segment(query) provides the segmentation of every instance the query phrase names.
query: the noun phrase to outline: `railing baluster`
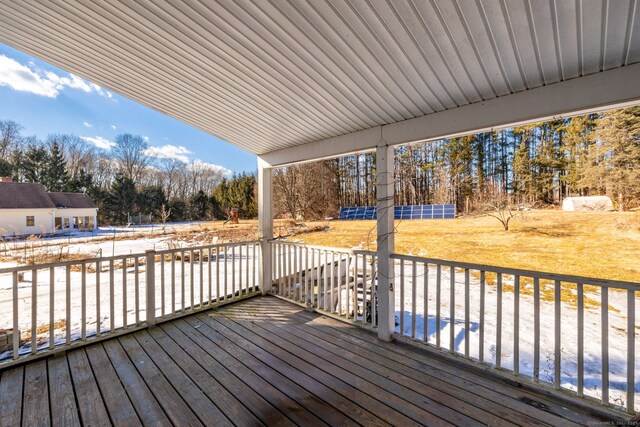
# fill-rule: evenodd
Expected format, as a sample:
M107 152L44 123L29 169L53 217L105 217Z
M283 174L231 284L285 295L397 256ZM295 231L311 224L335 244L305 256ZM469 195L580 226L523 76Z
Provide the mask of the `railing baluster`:
M212 292L212 249L213 248L209 247L207 253L207 270L208 280L207 284L208 290L208 294L207 305L211 305L213 299Z
M362 322L367 323L366 319L368 315L367 304L367 255L363 253L362 258L362 267L363 271L362 276L363 276L362 287L362 308L363 306L362 315Z
M324 260L322 264L322 275L324 276L322 279L322 291L318 293L318 300L319 298L318 304L321 304L320 309L325 310L327 309L327 298L329 287L328 289L329 277L329 254L325 249L324 254ZM318 289L320 286L320 280L318 280Z
M330 309L329 311L333 313L335 312L334 296L335 280L335 252L331 250L331 262L330 293Z
M257 262L256 258L257 246L256 244L253 244L252 247L252 292L256 292L256 266Z
M65 329L65 341L67 345L71 343L71 266L67 264L65 271L65 320L66 324Z
M112 258L109 262L109 289L110 297L109 302L110 324L110 332L113 333L115 329L115 299L114 301L115 295L115 274L114 261Z
M534 372L533 370L534 381L539 381L540 363L540 282L538 277L534 277Z
M180 311L184 313L185 307L185 292L186 288L185 277L185 251L183 250L180 252L181 256L181 306Z
M497 277L497 313L496 336L496 367L499 368L501 367L501 360L502 354L501 350L502 338L502 274L498 272Z
M351 303L350 292L350 264L351 258L347 255L346 261L347 263L345 267L345 292L346 292L345 296L346 302L346 313L345 313L347 320L349 317L350 308Z
M436 346L439 350L441 347L441 264L437 264L436 267L437 280L436 281Z
M139 309L140 311L139 302L139 261L137 255L134 258L134 277L135 293L134 297L135 305L135 324L137 325L140 323L139 318Z
M609 405L609 356L608 333L609 328L608 323L609 323L608 314L608 287L602 287L601 290L601 361L602 365L601 369L602 379L602 405Z
M337 288L338 294L338 315L341 316L342 314L342 260L343 256L340 252L338 255L338 284Z
M578 317L577 322L577 336L578 340L577 359L577 393L579 397L583 397L584 393L584 287L582 283L577 283L577 313Z
M195 303L195 282L194 284L195 278L194 268L195 260L195 252L193 249L190 251L189 268L189 272L190 278L189 282L190 300L190 309L193 310Z
M160 280L161 292L161 316L164 317L165 315L165 256L163 253L160 257L160 272L161 276Z
M555 324L554 341L554 387L559 390L560 386L561 366L561 287L561 282L557 280L554 283L554 320Z
M405 307L404 294L405 276L404 259L401 259L400 262L400 323L399 327L400 329L400 335L404 335L404 317Z
M87 336L86 332L87 316L87 305L86 272L86 263L82 261L81 268L81 339L86 340Z
M174 314L176 311L176 295L175 272L175 252L171 252L171 314Z
M514 341L513 344L514 348L513 359L513 370L514 374L519 375L519 328L520 316L519 312L520 308L520 276L515 274L514 279L514 318L513 329L514 327L513 336Z
M37 270L33 269L31 272L32 303L31 341L31 353L35 354L37 350Z
M290 246L284 246L285 252L285 283L286 290L285 292L286 298L292 299L292 279L291 275L292 265L292 251Z
M128 325L127 306L127 258L123 256L122 261L122 275L123 297L123 329L127 329Z
M470 274L469 269L464 269L465 291L465 315L464 313L465 331L464 335L465 337L465 356L469 358L470 346L469 332L470 324Z
M308 307L312 307L315 305L313 301L314 300L313 295L314 286L313 285L315 279L316 269L316 252L312 247L311 252L311 268L309 268L309 248L305 248L306 259L306 268L304 277L305 289L305 303Z
M99 336L101 335L101 309L100 311L101 303L100 277L101 269L101 264L98 260L95 267L96 279L96 335Z
M626 406L627 412L631 414L634 413L635 395L635 312L635 291L630 288L627 292L627 391Z
M376 263L372 256L372 263L371 270L372 268L371 279L371 325L375 327L377 324L377 293L376 270Z
M449 349L450 353L455 351L454 345L455 341L455 267L451 265L450 270L450 328L449 339L450 337Z
M248 244L245 244L246 252L245 272L244 276L245 278L245 285L243 289L243 293L248 294L249 292L249 282L250 284L249 277L249 265L250 267L249 260L249 248Z
M412 316L411 333L411 337L415 339L416 333L417 303L416 305L417 293L417 268L416 263L414 260L412 263Z
M219 263L220 257L220 247L216 247L216 301L219 305L221 299L220 290L221 289L220 284L220 261Z
M227 266L228 262L227 253L228 247L224 246L224 260L223 269L224 291L224 301L226 302L228 299L228 268Z
M202 308L203 307L204 299L204 281L203 260L203 251L201 248L198 252L199 256L199 289L200 293L199 295L200 299L199 302L199 307Z
M238 248L238 295L242 297L243 291L243 284L242 263L242 245L239 245Z
M480 292L479 325L479 361L484 363L484 347L485 325L485 292L486 274L484 270L480 270Z
M293 262L294 275L293 273L294 281L294 292L291 298L295 301L302 302L302 266L302 251L300 248L294 247Z
M13 341L12 345L13 355L13 360L18 359L19 355L19 323L18 300L19 302L18 293L18 272L14 270L13 275L13 284L12 288L13 304L13 331ZM66 327L67 331L69 327L69 323L67 323Z
M350 260L350 264L352 260L353 270L353 295L352 299L353 305L353 321L357 320L358 303L357 298L358 276L357 268L358 264L358 256L357 254Z
M429 314L428 305L429 279L429 267L428 263L423 263L423 275L424 273L423 282L423 302L424 306L423 315L423 340L428 343L429 332L428 323L428 312Z
M50 300L49 315L49 349L54 349L55 345L55 268L51 267L49 270L49 275L50 294L49 296Z
M232 300L236 300L236 277L235 258L236 260L235 253L235 245L231 245L231 272L232 278L231 276L232 296Z

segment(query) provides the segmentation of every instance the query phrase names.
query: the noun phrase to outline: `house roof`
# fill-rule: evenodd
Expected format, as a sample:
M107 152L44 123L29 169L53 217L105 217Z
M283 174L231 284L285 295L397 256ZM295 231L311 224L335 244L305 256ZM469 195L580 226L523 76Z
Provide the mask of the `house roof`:
M0 209L51 209L56 207L43 186L41 184L33 183L0 182Z
M95 209L97 207L91 198L87 195L83 193L56 192L54 193L48 193L50 199L54 203L56 208L91 208Z
M65 208L96 208L95 204L91 198L85 194L64 192L48 193L43 185L36 183L26 183L0 182L0 209L42 209Z
M18 2L3 1L0 16L0 41L261 156L273 165L373 148L382 139L391 145L448 136L549 118L568 113L575 114L640 100L640 10L635 1L535 2L516 0L450 1L244 1L169 3L161 2L45 2L26 0ZM312 149L319 142L323 149Z

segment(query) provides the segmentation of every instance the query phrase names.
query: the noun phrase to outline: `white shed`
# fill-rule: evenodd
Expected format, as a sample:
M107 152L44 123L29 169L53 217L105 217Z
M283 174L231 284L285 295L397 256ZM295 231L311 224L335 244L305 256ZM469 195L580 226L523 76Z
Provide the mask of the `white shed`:
M614 210L612 200L606 196L588 196L586 197L569 197L564 199L562 207L564 211L610 211Z

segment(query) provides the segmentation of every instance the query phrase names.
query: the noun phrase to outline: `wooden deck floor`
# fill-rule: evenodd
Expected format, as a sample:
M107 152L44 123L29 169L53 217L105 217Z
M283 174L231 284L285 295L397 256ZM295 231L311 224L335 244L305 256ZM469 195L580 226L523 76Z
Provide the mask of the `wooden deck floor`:
M263 425L435 425L589 425L603 420L551 399L468 370L402 345L380 343L372 334L341 322L304 311L299 307L272 297L258 297L222 308L162 324L154 328L98 343L51 358L4 370L0 377L0 426L37 425L236 425L240 426Z

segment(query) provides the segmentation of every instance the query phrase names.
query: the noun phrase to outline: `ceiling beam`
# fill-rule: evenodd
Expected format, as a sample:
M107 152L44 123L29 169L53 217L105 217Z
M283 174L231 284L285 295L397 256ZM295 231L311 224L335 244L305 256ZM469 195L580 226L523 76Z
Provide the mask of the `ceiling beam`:
M260 156L264 161L274 167L335 157L348 154L374 150L382 138L390 145L398 145L447 138L558 118L595 112L613 108L620 108L640 103L640 63L601 72L493 99L386 125L370 128L336 137L316 141L266 153Z

